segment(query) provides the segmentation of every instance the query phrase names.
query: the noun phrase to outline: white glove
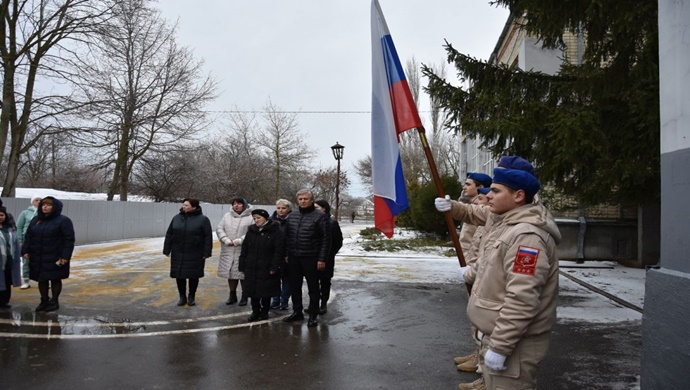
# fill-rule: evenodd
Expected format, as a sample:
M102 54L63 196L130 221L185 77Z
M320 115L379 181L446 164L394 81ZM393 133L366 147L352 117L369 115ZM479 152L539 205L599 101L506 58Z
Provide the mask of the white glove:
M464 277L465 272L471 267L469 266L459 267L457 274L458 279L460 282L461 283L465 283L466 281Z
M451 210L451 202L449 198L437 198L439 197L435 198L435 205L436 209L440 212L445 212Z
M485 366L490 369L494 371L502 371L507 369L504 364L506 359L506 356L496 353L490 349L488 349L484 357Z

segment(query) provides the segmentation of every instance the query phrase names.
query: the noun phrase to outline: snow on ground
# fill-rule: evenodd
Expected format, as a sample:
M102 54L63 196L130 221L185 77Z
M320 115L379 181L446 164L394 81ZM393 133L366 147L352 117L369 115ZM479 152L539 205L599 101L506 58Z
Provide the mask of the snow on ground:
M107 200L107 194L103 193L68 192L47 188L16 188L15 193L15 198L25 198L29 199L35 196L45 197L52 196L61 200ZM127 200L136 202L141 201L151 201L150 198L136 195L129 195ZM119 200L119 195L115 195L115 200ZM0 186L0 191L3 189Z
M361 247L365 240L358 233L369 225L359 223L351 224L344 221L341 225L344 237L344 244L336 259L334 286L337 290L337 280L368 282L410 283L456 283L457 259L440 255L442 249L432 248L428 251L368 252ZM167 260L162 255L163 237L79 246L75 252L74 271L88 275L98 274L100 270L124 269L130 272L161 273L161 277L167 277ZM606 323L641 319L641 313L621 305L562 276L560 280L560 300L558 315L560 322L579 321L598 323ZM603 290L639 307L643 307L644 296L645 270L628 268L613 262L586 262L582 264L561 260L561 271ZM214 275L217 264L218 246L217 241L213 258L207 262L207 272ZM394 239L413 236L415 232L397 230Z

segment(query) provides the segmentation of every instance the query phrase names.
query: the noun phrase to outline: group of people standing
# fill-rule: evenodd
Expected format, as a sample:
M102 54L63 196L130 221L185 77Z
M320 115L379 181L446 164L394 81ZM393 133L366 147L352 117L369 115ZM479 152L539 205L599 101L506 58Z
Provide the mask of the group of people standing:
M435 206L439 212L450 212L453 218L463 222L461 237L468 264L457 271L459 280L472 286L466 314L474 327L473 336L479 351L455 359L458 370L475 371L478 364L482 377L471 383L459 384L460 390L503 389L536 389L538 364L545 359L550 342L552 328L556 321L556 309L558 293L558 259L556 248L562 237L552 215L537 198L540 185L531 163L517 156L503 156L491 176L480 174L470 174L464 187L465 191L473 189L474 204L436 197Z
M309 294L309 307L303 311L309 315L308 327L316 326L318 314L326 314L334 268L335 256L342 245L343 238L338 222L330 216L330 205L324 200L314 201L313 193L307 189L297 192L298 209L293 211L291 202L285 199L276 200L276 210L271 216L265 209L254 209L242 196L231 200L232 210L225 214L216 227L216 234L221 246L217 275L228 280L229 294L226 304L244 306L251 302L252 312L247 321L251 322L267 319L270 308L286 310L291 297L294 312L283 320L290 322L303 320L302 285L306 278ZM170 277L176 279L180 298L177 305L195 305L196 291L200 278L204 276L205 260L211 256L213 238L210 221L203 215L198 199L189 198L184 200L180 213L173 218L166 233L163 253L171 258ZM241 287L241 295L238 300L237 286ZM189 280L189 292L185 289Z
M62 214L63 204L58 199L49 196L42 199L36 196L31 199L31 206L21 213L16 223L13 217L0 202L0 261L2 265L2 278L0 278L0 308L6 309L11 307L10 303L12 287L30 288L29 280L37 281L41 301L34 311L39 312L51 312L59 309L59 299L62 289L62 280L68 278L70 273L70 263L75 241L75 235L72 221Z

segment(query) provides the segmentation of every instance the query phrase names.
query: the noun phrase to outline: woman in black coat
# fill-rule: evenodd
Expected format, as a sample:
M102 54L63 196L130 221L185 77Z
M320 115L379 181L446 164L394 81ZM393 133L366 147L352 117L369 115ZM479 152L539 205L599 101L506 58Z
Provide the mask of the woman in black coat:
M338 222L330 214L331 208L326 200L318 200L314 202L316 208L324 212L329 216L328 220L331 231L331 242L329 254L326 260L326 269L318 272L320 296L320 301L319 314L327 314L327 303L330 297L331 285L331 280L334 275L335 256L342 246L343 244L343 236Z
M195 306L195 294L199 283L199 279L204 276L205 259L211 257L213 240L211 225L209 219L203 215L198 199L192 198L185 198L180 213L173 218L168 228L164 242L163 255L171 257L170 277L176 279L179 295L178 307L187 304L191 306ZM189 279L189 296L187 297L186 289L187 279Z
M252 313L248 320L250 322L267 319L270 306L271 297L279 295L281 291L280 286L279 264L284 259L284 237L280 227L280 223L275 221L269 221L268 211L261 209L252 210L252 217L255 224L250 226L246 234L239 259L239 270L245 274L244 285L247 294L251 299Z
M41 200L38 207L37 214L31 221L25 236L21 251L23 257L29 260L29 273L30 279L37 281L41 298L41 302L34 311L53 311L59 309L58 298L62 289L62 279L68 279L70 272L70 261L74 247L75 239L75 234L72 222L68 217L62 215L63 203L57 199L49 196ZM49 297L49 291L52 292L52 298Z

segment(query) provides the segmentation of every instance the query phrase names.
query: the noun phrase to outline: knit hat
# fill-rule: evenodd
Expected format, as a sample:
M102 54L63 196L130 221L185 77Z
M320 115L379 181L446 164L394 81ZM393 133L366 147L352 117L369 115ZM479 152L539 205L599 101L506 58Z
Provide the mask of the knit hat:
M259 215L266 219L267 220L269 219L269 215L267 211L263 209L253 209L251 213L252 217L254 215Z
M244 205L244 208L246 208L248 203L246 199L242 197L236 197L232 199L230 203L231 205L234 203L240 203Z
M31 199L31 203L32 205L34 201L38 199L39 201L43 198L42 197L38 195L34 195Z
M471 179L477 182L481 185L485 187L489 187L492 183L492 178L488 175L483 173L475 172L470 172L472 173L468 173L467 178Z
M322 208L323 208L325 213L330 215L331 207L327 201L322 199L315 201L314 203L318 205Z
M499 159L498 166L507 169L512 169L521 170L526 172L536 177L535 171L533 165L528 161L518 156L504 156Z
M509 169L495 168L493 182L495 184L501 184L517 190L523 190L528 196L532 197L537 193L540 188L540 183L533 175L525 171L516 169Z

